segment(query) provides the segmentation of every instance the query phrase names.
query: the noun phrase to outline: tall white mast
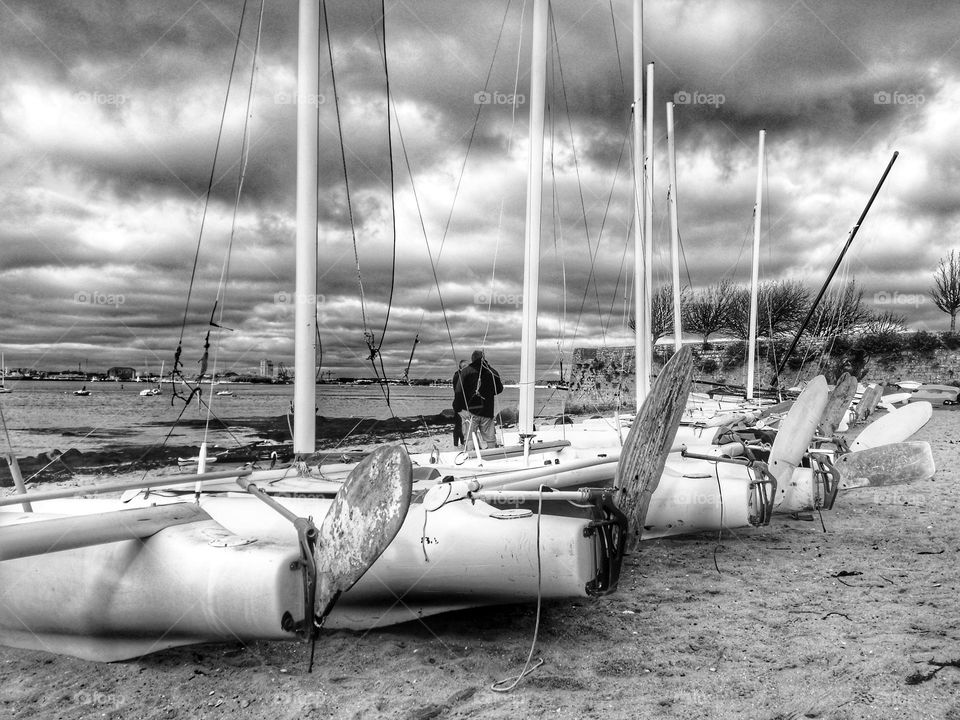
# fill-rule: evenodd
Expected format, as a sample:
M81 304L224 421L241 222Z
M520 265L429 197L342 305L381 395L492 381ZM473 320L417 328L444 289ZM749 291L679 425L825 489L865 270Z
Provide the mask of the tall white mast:
M316 280L318 120L316 104L309 101L317 92L319 77L319 2L315 0L299 0L298 68L297 83L297 164L296 219L295 346L294 430L294 454L312 454L315 449L315 414L316 306L317 284Z
M746 400L753 400L753 392L755 365L755 350L757 330L758 302L758 280L761 226L761 210L764 170L764 152L765 130L759 130L758 165L755 210L750 305L749 326L747 355Z
M635 365L636 387L636 406L638 411L649 391L649 353L650 319L647 300L650 291L647 286L645 240L647 231L643 222L643 210L645 206L645 182L646 158L643 135L642 52L642 0L633 0L632 37L633 102L634 191L635 263L634 269Z
M669 186L668 198L671 233L671 254L673 297L674 352L679 352L682 346L682 330L680 292L679 233L678 222L676 157L674 121L674 102L667 102L666 109L668 140Z
M645 296L644 300L646 332L645 339L643 380L645 387L649 389L652 372L652 333L651 310L652 306L653 230L653 196L654 102L654 64L649 62L646 68L646 116L645 120L646 138L644 145L643 174L644 208L644 272Z
M528 187L526 207L523 306L522 313L519 415L519 432L528 435L533 432L534 397L536 374L537 311L539 280L544 126L544 119L548 4L548 0L535 0L533 9L532 48L530 91Z

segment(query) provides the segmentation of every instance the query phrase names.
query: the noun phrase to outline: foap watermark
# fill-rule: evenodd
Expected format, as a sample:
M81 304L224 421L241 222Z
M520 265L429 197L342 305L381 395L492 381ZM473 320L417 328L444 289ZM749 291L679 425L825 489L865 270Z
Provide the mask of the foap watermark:
M487 306L502 305L520 307L523 305L523 300L521 295L517 294L497 292L481 291L474 294L474 303L483 306Z
M313 295L285 291L281 291L274 294L274 303L278 305L295 305L301 303L309 305L320 305L326 302L325 296L321 294Z
M84 706L111 707L115 709L119 709L127 703L126 697L119 694L94 691L81 690L73 695L74 705Z
M923 494L911 492L900 491L893 487L879 489L874 491L872 498L874 504L883 505L924 506L927 499Z
M925 96L920 93L893 92L882 90L874 93L873 99L875 104L880 105L910 105L921 106L925 101Z
M121 294L107 293L96 291L89 292L87 291L79 291L74 293L73 297L75 302L79 304L87 304L99 306L113 306L118 307L125 303L125 296Z
M484 496L484 502L492 506L510 509L516 509L525 501L513 495L508 492L501 495Z
M717 494L709 493L680 493L674 498L674 502L678 505L697 506L715 506L720 504L720 499Z
M681 90L674 93L673 100L676 105L708 105L716 108L725 103L725 96L721 93L708 93L700 91L691 91Z
M75 93L75 98L81 103L107 106L112 105L118 106L123 105L128 102L129 98L125 95L117 93L107 93L96 91L93 92L82 91Z
M878 305L910 305L917 307L924 303L926 298L923 294L881 291L874 293L874 303Z
M522 94L511 94L493 91L494 92L484 90L474 93L474 104L481 105L521 105L525 103L525 96Z
M274 104L279 105L297 105L301 103L305 103L310 106L315 107L325 104L326 100L325 95L321 94L299 93L281 92L274 93Z

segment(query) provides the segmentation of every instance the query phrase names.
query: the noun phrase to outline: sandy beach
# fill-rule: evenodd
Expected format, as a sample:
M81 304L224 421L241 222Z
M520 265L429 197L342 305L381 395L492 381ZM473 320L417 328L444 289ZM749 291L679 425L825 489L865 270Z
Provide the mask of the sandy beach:
M960 597L958 591L960 472L960 412L940 408L916 438L930 441L939 470L931 483L850 491L840 496L833 510L809 521L777 517L769 527L648 542L626 564L618 593L601 600L545 604L542 609L534 656L544 662L509 693L494 692L493 683L514 677L524 666L537 628L535 603L462 612L371 632L325 632L317 645L315 670L307 674L309 647L299 644L206 645L166 651L128 662L103 665L39 652L0 648L0 718L248 718L262 720L305 718L497 718L501 717L793 719L902 718L960 719Z

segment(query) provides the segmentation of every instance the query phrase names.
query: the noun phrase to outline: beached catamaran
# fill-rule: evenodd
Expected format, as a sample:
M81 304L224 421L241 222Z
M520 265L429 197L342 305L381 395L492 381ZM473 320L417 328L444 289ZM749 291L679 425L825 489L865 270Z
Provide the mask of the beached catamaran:
M380 447L344 477L320 482L299 463L290 468L224 472L63 491L17 495L0 500L0 643L100 660L118 660L184 644L213 641L316 638L320 626L366 628L419 618L450 610L533 599L601 595L615 590L625 547L636 542L674 434L693 369L686 352L662 373L624 446L623 463L593 463L616 476L621 504L629 512L631 526L616 505L613 489L570 491L584 509L555 514L516 507L518 502L535 498L540 506L556 503L564 493L544 492L482 495L504 487L492 478L471 489L469 502L431 494L431 502L411 502L412 493L437 487L436 471L416 475L405 450ZM317 170L317 117L309 102L298 103L297 234L297 298L316 298ZM301 459L314 453L315 310L312 303L296 303L296 369L294 450ZM314 92L318 76L319 5L313 0L300 1L298 87L302 97ZM551 482L540 467L525 469L521 484ZM535 23L546 34L547 2L536 0ZM127 488L121 499L72 496ZM189 494L161 489L189 482Z
M457 609L535 599L600 595L616 589L624 549L636 546L646 529L656 535L715 527L716 506L682 500L723 487L727 516L744 513L746 522L760 522L776 501L771 475L796 466L807 446L806 431L782 432L758 481L745 481L741 466L732 485L704 474L668 475L662 471L689 388L693 363L687 350L669 362L646 398L616 459L595 453L576 462L534 466L497 463L494 455L469 478L440 483L438 466L413 467L403 449L384 447L342 473L327 467L321 480L300 463L288 468L207 473L185 482L184 476L124 484L129 492L119 499L75 498L76 491L18 494L0 502L0 643L100 660L123 659L173 646L210 641L316 638L320 627L369 628ZM317 117L309 102L298 103L297 298L316 298L317 169L316 160ZM294 452L306 460L314 451L315 308L312 303L297 302ZM313 93L318 75L319 7L305 0L300 5L300 52L298 79L301 97ZM605 490L554 490L583 485L599 474L613 481ZM536 1L533 24L546 38L546 0ZM518 453L528 462L532 451L527 443ZM571 511L570 499L587 507ZM548 511L563 501L564 513Z

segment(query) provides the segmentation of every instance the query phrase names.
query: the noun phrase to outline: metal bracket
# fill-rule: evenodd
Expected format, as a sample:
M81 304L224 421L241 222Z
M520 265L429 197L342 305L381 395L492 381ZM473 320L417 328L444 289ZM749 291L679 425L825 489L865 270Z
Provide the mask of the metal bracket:
M776 496L777 480L769 471L766 462L756 461L751 465L760 477L751 482L751 509L755 511L748 518L750 524L756 526L769 525L773 514L773 507Z
M627 516L614 504L613 489L596 496L592 510L593 519L584 529L584 537L597 536L596 558L597 572L594 578L586 584L586 593L594 598L609 594L616 590L619 580L628 532Z
M317 573L314 555L319 532L311 518L297 518L294 525L298 535L298 540L301 556L299 566L303 576L304 604L304 619L296 623L295 631L309 642L314 642L319 633L320 625L314 620L313 616L317 585Z
M832 509L839 491L840 474L826 455L810 453L810 462L821 498L821 508L828 510Z

